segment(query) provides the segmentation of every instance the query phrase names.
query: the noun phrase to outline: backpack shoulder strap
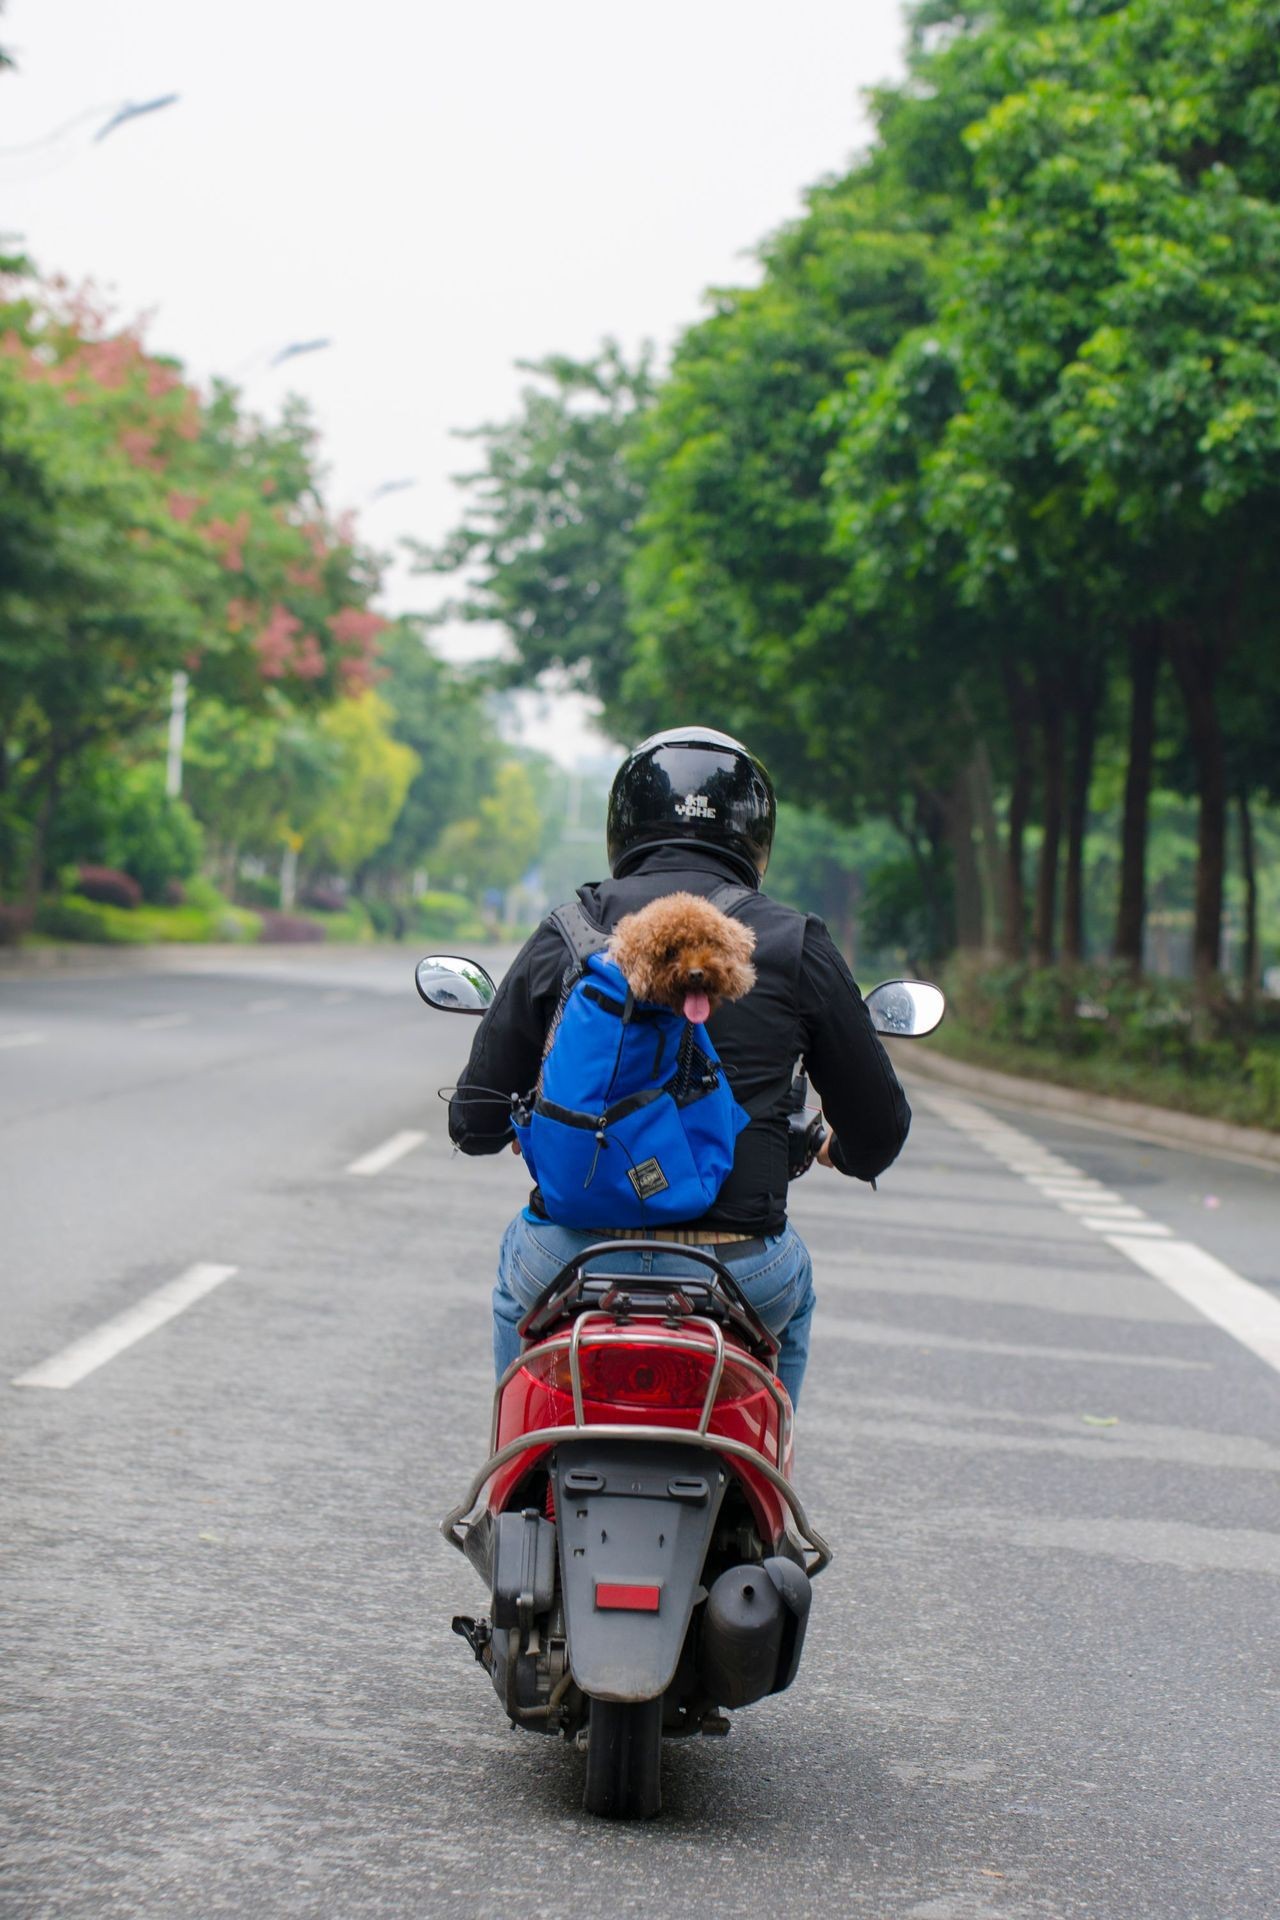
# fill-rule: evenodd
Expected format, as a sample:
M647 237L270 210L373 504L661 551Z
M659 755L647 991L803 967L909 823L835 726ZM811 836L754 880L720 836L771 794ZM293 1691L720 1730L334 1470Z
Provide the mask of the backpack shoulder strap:
M608 937L588 917L578 901L573 900L555 909L548 917L568 950L569 958L562 977L558 1001L543 1041L542 1058L544 1063L558 1032L570 995L585 971L588 958L607 949ZM535 1093L541 1094L542 1071L540 1067Z
M737 883L727 882L719 884L706 898L722 911L732 915L736 907L752 897L753 890Z
M555 909L549 916L568 949L579 972L591 956L606 951L610 937L591 922L579 902L574 900Z
M792 1081L792 1069L788 1067L785 1078L744 1103L744 1109L752 1120L778 1114L789 1097ZM790 917L786 938L786 966L794 988L795 999L798 1006L800 968L807 918L799 912ZM752 897L755 890L733 883L721 883L707 898L715 905L732 916L736 908Z

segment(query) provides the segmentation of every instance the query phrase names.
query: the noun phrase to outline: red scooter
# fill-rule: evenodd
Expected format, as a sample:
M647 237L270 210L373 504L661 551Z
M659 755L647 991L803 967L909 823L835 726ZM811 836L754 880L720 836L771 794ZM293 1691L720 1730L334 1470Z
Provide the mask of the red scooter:
M635 1241L603 1241L571 1259L520 1322L524 1349L496 1387L490 1455L442 1526L443 1536L466 1555L490 1589L489 1615L452 1621L486 1671L513 1725L574 1740L586 1748L585 1810L612 1818L641 1818L659 1812L662 1739L728 1732L726 1713L788 1688L799 1668L814 1579L832 1557L791 1485L793 1410L773 1367L778 1345L713 1252L683 1243L666 1249L702 1271L676 1278L610 1271L611 1259L637 1251ZM428 1004L449 1011L483 1014L496 989L475 961L434 955L417 967L417 987ZM874 1025L901 1035L930 1032L942 1017L942 994L923 982L889 982L866 997ZM821 1138L821 1121L798 1112L796 1166L808 1165Z

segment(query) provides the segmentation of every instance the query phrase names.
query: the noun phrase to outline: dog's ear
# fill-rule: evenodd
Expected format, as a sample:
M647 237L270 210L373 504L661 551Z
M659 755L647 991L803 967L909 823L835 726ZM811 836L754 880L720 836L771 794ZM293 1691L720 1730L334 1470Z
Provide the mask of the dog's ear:
M749 957L754 946L754 939L750 939L740 954L727 957L729 961L723 986L723 994L726 999L739 1000L749 993L756 984L757 976L756 970Z
M756 945L756 934L750 927L713 907L714 920L713 938L721 953L721 965L718 992L721 998L732 1001L740 1000L755 986L757 977L752 958Z
M630 970L643 955L643 931L639 924L641 916L638 912L622 917L616 924L611 934L605 953L606 960L618 967L625 977L629 977Z
M756 933L743 923L724 915L729 931L725 939L726 948L734 959L749 965L756 946Z

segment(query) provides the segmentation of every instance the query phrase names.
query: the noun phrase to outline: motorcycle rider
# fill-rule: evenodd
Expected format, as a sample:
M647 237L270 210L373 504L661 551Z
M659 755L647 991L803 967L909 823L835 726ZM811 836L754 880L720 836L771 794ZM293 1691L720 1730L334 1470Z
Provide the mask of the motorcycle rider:
M847 1176L871 1181L894 1162L911 1123L908 1103L851 975L822 921L776 902L761 891L777 818L773 788L764 766L736 739L706 727L678 727L650 736L627 757L614 779L609 801L606 845L612 878L577 890L587 919L604 931L657 896L680 891L708 895L727 884L748 890L729 910L755 932L756 985L743 1001L720 1005L708 1027L735 1096L754 1116L738 1137L733 1166L713 1206L701 1218L671 1229L619 1231L603 1219L595 1232L574 1231L548 1220L538 1188L504 1233L493 1300L493 1354L499 1378L520 1352L518 1321L573 1254L602 1238L636 1239L635 1255L610 1256L610 1270L677 1276L698 1271L696 1264L644 1246L654 1239L708 1247L726 1266L765 1324L781 1341L777 1372L797 1404L807 1359L815 1297L809 1252L787 1219L788 1119L793 1065L800 1057L831 1129L817 1158ZM547 1035L559 1003L568 954L558 930L545 919L516 957L481 1024L449 1107L450 1138L466 1154L494 1153L513 1142L508 1093L526 1093L537 1081Z

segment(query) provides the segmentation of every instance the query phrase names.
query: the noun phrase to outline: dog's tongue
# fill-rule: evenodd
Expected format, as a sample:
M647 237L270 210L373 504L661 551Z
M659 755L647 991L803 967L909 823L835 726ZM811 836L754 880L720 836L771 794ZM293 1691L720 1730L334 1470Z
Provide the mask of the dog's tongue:
M684 1004L684 1016L689 1022L700 1024L708 1020L710 1013L710 1000L704 992L690 991L686 993Z

